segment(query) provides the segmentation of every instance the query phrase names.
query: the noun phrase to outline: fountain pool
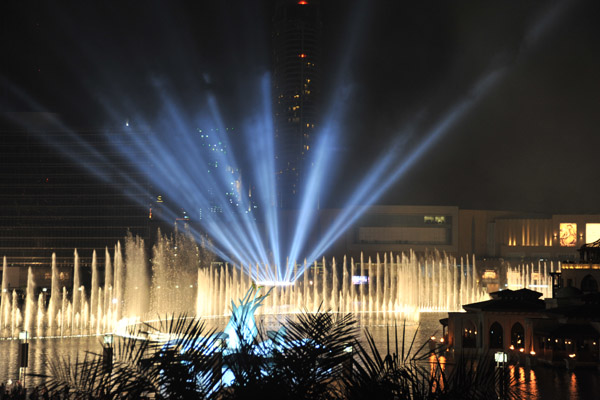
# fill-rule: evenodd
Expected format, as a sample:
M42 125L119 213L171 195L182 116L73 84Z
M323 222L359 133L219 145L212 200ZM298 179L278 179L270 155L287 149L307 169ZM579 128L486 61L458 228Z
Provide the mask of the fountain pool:
M349 258L322 260L311 265L297 264L295 268L306 272L293 282L260 282L260 278L270 266L246 264L211 264L201 246L183 233L170 238L162 237L154 247L150 263L142 239L127 237L124 246L117 244L112 255L106 248L103 277L94 252L91 268L91 288L81 284L81 270L77 250L73 257L73 287L60 286L55 258L52 259L52 280L50 293L46 295L36 289L36 277L30 267L24 301L18 299L16 291L9 292L4 278L0 308L0 336L13 339L23 330L31 337L60 337L118 332L131 322L182 314L210 319L230 315L231 300L240 299L252 284L274 286L257 315L272 315L291 314L306 310L312 312L319 310L354 314L368 324L388 324L393 320L417 321L421 312L457 311L464 304L485 299L488 295L479 287L475 259L458 259L435 252L419 258L414 252L398 254L386 253L373 259L361 256L359 260ZM4 258L4 275L7 270Z

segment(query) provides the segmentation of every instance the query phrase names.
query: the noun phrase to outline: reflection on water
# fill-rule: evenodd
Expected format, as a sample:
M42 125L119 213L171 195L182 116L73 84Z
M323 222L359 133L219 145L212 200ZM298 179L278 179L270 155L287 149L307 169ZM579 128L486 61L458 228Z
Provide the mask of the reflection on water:
M577 369L573 371L568 371L563 368L553 368L541 366L534 369L526 369L522 367L511 367L522 371L529 378L524 380L521 384L525 389L529 390L532 399L583 400L599 399L600 395L600 375L596 369Z
M529 371L529 381L530 383L529 392L532 396L533 397L539 397L538 389L537 385L537 381L535 373L531 368Z
M369 331L373 336L376 345L380 352L386 354L389 345L390 353L396 353L396 338L398 343L398 349L399 355L402 351L402 338L404 335L405 351L405 356L409 355L409 349L411 355L421 351L428 350L423 348L431 336L441 336L441 332L442 326L439 322L440 319L447 317L447 313L430 313L421 313L419 323L411 323L407 322L405 328L402 319L388 324L370 325L362 325L361 328Z
M540 395L538 388L536 373L533 369L525 369L524 367L511 365L507 368L510 380L517 388L517 393L520 393L522 397L533 399L540 399Z
M88 351L101 353L102 349L100 338L96 336L89 336L87 337L77 337L57 339L35 339L29 340L29 354L27 374L42 374L47 373L47 364L48 360L54 360L67 359L74 360L78 358L82 359ZM0 345L0 382L6 382L9 380L17 380L19 375L19 361L18 357L20 340L1 340ZM41 383L41 378L35 378L27 376L25 384L28 386L36 385Z
M542 366L538 366L533 369L517 365L508 367L508 373L527 399L538 400L552 399L561 400L590 400L600 398L600 373L594 369L577 369L573 371ZM94 336L57 339L44 339L30 340L28 373L33 374L47 373L47 360L83 358L87 352L102 353L101 337ZM441 326L438 320L448 315L443 313L421 313L421 325L412 324L405 327L405 356L415 338L411 353L414 354L433 335L441 335ZM372 334L380 352L385 354L389 345L390 353L396 353L396 339L398 342L398 353L402 353L402 321L397 321L395 329L394 324L369 326L359 321L362 329L367 329ZM18 360L19 340L0 340L0 382L18 379ZM40 378L27 377L26 386L40 384ZM434 356L425 360L432 363L431 373L441 373L432 366L437 363ZM277 321L262 321L268 329L276 328ZM215 328L224 328L225 321L212 321ZM439 360L444 369L445 358L440 356ZM421 351L427 351L426 347Z

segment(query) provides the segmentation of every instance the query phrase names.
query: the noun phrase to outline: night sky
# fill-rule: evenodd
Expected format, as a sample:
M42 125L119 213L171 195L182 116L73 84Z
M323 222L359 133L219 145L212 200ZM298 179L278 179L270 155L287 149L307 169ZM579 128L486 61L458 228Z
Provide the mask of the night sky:
M398 204L456 205L462 208L497 209L550 213L600 213L600 190L598 180L600 145L600 3L596 1L455 1L356 1L324 0L323 5L323 110L327 110L337 100L344 111L338 121L342 137L331 151L341 169L331 206L341 205L351 186L376 158L388 151L390 142L400 139L404 144L397 156L400 163L460 102L471 101L469 109L440 135L379 203ZM60 113L75 127L102 127L125 122L132 110L149 120L160 114L165 98L173 99L189 116L205 106L206 93L215 94L225 119L233 126L244 119L256 98L255 83L270 67L270 14L274 1L114 2L72 2L60 8L49 2L4 2L1 6L0 111L48 111ZM482 93L473 91L480 79L500 70L500 77Z

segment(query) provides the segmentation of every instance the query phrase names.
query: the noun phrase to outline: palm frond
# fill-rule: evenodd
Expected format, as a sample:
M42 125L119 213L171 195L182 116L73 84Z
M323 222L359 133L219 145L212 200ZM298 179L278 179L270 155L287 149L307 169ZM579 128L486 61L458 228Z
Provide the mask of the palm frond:
M117 338L115 342L114 357L109 370L102 355L90 353L82 360L61 359L49 362L49 375L43 377L49 379L49 388L51 392L64 394L65 398L108 399L136 399L144 395L156 398L173 398L177 399L196 398L209 398L219 386L222 357L218 351L214 331L206 330L204 322L181 315L160 321L158 326L145 324L130 336ZM149 339L143 340L139 338L142 333L151 338L154 332L172 338L167 342Z

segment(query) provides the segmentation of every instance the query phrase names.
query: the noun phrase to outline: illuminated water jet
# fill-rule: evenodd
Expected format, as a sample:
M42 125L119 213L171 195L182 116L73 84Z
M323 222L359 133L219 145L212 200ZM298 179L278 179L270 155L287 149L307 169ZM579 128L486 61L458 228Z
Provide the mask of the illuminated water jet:
M420 258L414 252L398 254L385 253L380 257L356 260L345 257L340 261L323 259L310 265L295 263L293 269L296 281L264 280L265 270L271 270L270 265L251 264L236 266L228 264L213 265L201 256L201 247L192 238L177 234L174 238L161 237L154 249L151 265L147 265L143 240L129 236L124 243L125 255L120 244L115 245L113 256L106 250L104 287L100 287L98 262L93 260L90 297L86 297L86 289L75 278L71 291L65 286L60 285L56 261L53 256L51 292L36 293L35 276L30 268L28 275L25 303L21 309L16 290L9 296L7 287L3 287L0 336L15 338L21 330L28 330L30 337L90 335L116 331L124 332L129 324L156 318L168 318L182 313L201 318L221 318L231 314L231 300L240 299L251 286L271 286L270 294L259 311L259 315L276 315L297 313L304 310L311 312L326 311L355 314L367 324L390 323L394 320L418 320L420 311L459 311L462 304L483 300L488 297L479 286L475 262L467 258L458 263L455 258L435 252ZM75 252L73 266L74 276L80 266L77 252ZM44 299L46 295L51 296L47 307Z
M302 277L293 282L279 281L256 281L272 288L271 294L259 312L263 314L295 313L305 310L312 312L319 310L331 310L335 312L350 313L369 318L418 320L418 313L426 311L459 311L462 304L484 300L487 296L478 284L475 261L462 260L459 266L454 258L436 253L420 259L412 252L399 255L383 254L383 261L378 255L375 261L362 259L357 263L346 258L339 265L334 258L329 264L325 259L312 265L294 266L305 271ZM228 265L199 270L198 281L197 315L208 316L223 316L229 314L229 299L241 296L249 285L269 267L257 265L242 265L239 270Z
M546 262L538 261L537 265L533 263L521 264L514 267L509 266L507 272L507 288L512 290L527 289L533 290L543 294L542 298L552 298L552 278L550 273L560 270L560 263L559 261L556 270L554 262Z

